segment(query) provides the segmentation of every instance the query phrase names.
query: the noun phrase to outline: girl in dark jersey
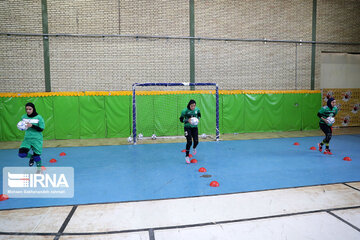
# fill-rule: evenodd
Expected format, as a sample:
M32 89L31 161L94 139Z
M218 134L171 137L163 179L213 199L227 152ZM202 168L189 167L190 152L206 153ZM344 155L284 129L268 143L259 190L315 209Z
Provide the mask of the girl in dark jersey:
M43 142L43 135L42 131L44 130L45 126L44 120L41 115L39 115L36 111L35 105L32 103L26 103L25 108L26 114L22 115L21 119L27 123L27 128L24 139L19 149L18 156L22 158L30 158L29 162L29 166L33 166L35 161L37 167L40 168L41 166L41 158L40 156L42 152ZM29 154L30 148L33 152L33 154Z
M200 119L201 115L199 108L196 107L196 103L195 100L190 100L186 108L181 112L180 121L184 123L184 133L187 140L186 149L186 158L185 156L186 163L190 163L189 155L191 144L192 146L192 140L194 141L193 148L193 154L196 154L196 148L198 144L198 130L197 125L192 125L190 119L193 117Z
M321 153L324 145L325 145L325 149L324 154L332 154L329 148L329 144L332 137L332 129L331 125L326 118L331 117L335 117L338 112L338 108L335 106L336 102L337 101L333 98L329 98L327 102L327 106L322 107L317 114L320 119L319 125L321 129L324 133L325 137L322 142L318 144L319 150Z

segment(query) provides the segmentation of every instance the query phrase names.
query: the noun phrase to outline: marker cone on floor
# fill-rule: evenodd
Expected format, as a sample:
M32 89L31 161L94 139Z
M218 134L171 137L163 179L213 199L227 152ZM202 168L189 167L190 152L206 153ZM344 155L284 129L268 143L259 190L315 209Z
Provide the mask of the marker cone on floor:
M57 160L56 159L52 159L48 162L53 163L57 162Z
M344 157L343 160L346 161L351 161L353 160L349 157Z
M292 145L296 145L296 146L301 144L297 143L299 142L296 142Z
M45 166L41 166L41 170L44 171L46 170L46 167Z
M180 152L186 152L186 149L184 149Z
M192 158L194 156L191 154L189 154L189 157Z
M203 167L201 167L201 169L200 167L198 171L201 172L206 172L207 170Z
M62 156L66 156L66 153L62 152L58 155Z
M210 184L211 187L219 187L219 183L216 181L212 181Z
M311 147L310 150L316 150L316 147Z
M0 201L4 201L8 199L9 199L8 195L4 194L1 194L0 197Z
M196 159L192 159L191 162L192 163L197 163L197 160Z

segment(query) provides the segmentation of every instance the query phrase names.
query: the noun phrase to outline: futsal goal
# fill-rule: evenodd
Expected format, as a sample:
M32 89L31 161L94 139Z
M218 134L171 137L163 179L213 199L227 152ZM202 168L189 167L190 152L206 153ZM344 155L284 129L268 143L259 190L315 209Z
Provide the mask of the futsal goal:
M189 101L192 99L196 101L196 106L200 109L201 117L198 127L199 131L199 137L204 138L211 138L218 141L220 135L219 128L219 91L217 83L134 83L132 86L132 132L129 141L135 144L140 140L145 139L171 138L184 137L184 124L180 122L179 118L182 110L186 108Z

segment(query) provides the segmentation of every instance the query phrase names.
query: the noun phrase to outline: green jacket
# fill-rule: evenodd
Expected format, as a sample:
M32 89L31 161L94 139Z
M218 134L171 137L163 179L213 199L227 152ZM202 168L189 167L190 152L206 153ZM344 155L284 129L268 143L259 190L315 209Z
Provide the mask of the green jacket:
M25 121L26 122L30 122L32 125L40 127L42 129L46 128L45 127L44 119L43 119L41 115L39 115L39 114L34 117L28 117L27 114L23 114L25 115L22 115L21 120ZM43 138L43 134L35 129L31 127L25 131L25 139L35 139L42 140Z
M321 108L318 112L318 114L317 114L320 119L320 123L323 124L327 124L320 118L322 117L326 119L327 118L331 116L331 117L335 117L338 112L338 108L335 106L331 109L327 106L325 106Z
M200 108L195 107L194 111L192 111L187 108L183 109L181 113L180 119L181 120L179 121L184 123L184 127L189 127L193 128L198 126L192 125L187 121L192 117L195 117L199 119L201 118Z

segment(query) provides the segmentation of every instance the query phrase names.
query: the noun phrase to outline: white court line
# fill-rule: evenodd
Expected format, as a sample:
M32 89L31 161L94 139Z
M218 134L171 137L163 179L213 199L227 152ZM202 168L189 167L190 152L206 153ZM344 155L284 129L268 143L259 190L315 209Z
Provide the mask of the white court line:
M351 209L343 210L331 211L332 213L349 223L353 225L359 229L360 229L360 208L356 208L358 209Z
M359 190L360 192L360 182L353 182L349 183L345 183L348 185Z
M176 199L121 203L89 205L80 205L71 219L64 233L81 233L104 232L169 227L193 225L206 223L237 220L298 213L322 210L360 206L360 192L342 184L328 185L275 190L223 195Z
M289 239L293 240L316 239L336 240L343 239L360 239L360 232L357 231L329 214L324 212L317 213L298 215L276 218L261 219L252 221L231 223L215 225L211 225L200 227L194 227L178 229L171 229L155 231L155 240L184 240L206 240L210 239L217 240L249 239L254 240L269 240L271 239L276 240Z
M67 206L65 207L54 207L38 208L26 209L6 210L0 211L0 232L32 232L53 233L57 233L60 228L67 217L73 206Z

